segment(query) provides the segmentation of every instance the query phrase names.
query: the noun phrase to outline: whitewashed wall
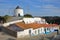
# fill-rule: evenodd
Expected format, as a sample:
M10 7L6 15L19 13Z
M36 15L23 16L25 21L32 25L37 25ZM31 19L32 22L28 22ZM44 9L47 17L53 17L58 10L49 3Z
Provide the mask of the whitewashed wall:
M51 31L50 28L46 28L48 27L45 28L47 33Z
M53 27L53 29L60 29L58 28L60 27L57 26Z
M17 32L17 38L24 37L28 35L28 36L31 35L31 36L35 36L39 34L40 35L40 34L45 34L45 30L44 29L46 29L46 32L50 32L51 31L51 32L54 32L54 30L55 28L52 27L52 29L50 28L49 29L51 29L51 30L47 30L47 27L45 28L44 27L38 28L33 30L33 28L27 29L23 31ZM31 33L29 33L29 30L31 30ZM53 30L53 31L52 31Z
M23 31L26 33L23 34L28 35L30 34L29 31L30 30L32 29L27 29Z
M17 32L17 38L28 36L30 35L29 30L33 31L33 29L31 28L29 29L27 29L23 31Z
M45 24L46 23L45 19L39 18L23 18L23 22L24 20L25 24L34 23L35 22L36 23Z
M38 29L34 29L32 33L31 34L32 36L37 35L38 35Z
M44 28L45 27L41 27L41 28L34 29L31 33L31 37L32 36L40 34L44 34L45 33Z
M17 23L18 22L22 22L24 20L15 20L17 21L7 22L9 23L4 23L3 26L6 27L10 25L11 24Z
M21 15L19 16L24 16L23 11L23 9L15 9L15 16L19 17L18 16L19 13Z
M45 19L43 20L40 19L42 18L23 18L23 20L18 20L6 23L3 24L3 26L7 26L11 24L14 24L15 23L24 21L26 25L27 24L32 23L37 22L35 23L45 24ZM43 22L42 23L42 21L43 21Z
M34 19L32 18L23 18L23 21L26 23L24 24L34 23Z
M24 33L24 31L19 31L21 32L17 32L17 38L20 38L25 36Z
M53 32L54 32L54 30L58 29L59 31L59 26L54 26L56 27L50 27L50 31Z
M44 34L45 32L44 28L45 29L46 28L42 27L37 30L39 30L39 34Z

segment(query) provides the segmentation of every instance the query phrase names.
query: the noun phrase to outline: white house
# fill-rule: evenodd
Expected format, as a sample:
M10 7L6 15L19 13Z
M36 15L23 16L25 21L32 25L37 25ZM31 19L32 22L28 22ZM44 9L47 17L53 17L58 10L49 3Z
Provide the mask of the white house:
M45 19L41 18L34 17L36 18L23 18L23 20L25 24L34 23L42 24L46 24L47 22L46 23Z
M24 18L21 20L10 22L3 24L3 26L5 26L7 32L8 31L11 35L10 31L11 33L11 31L15 33L12 35L14 35L18 38L28 36L30 35L33 36L41 34L46 34L52 32L54 32L54 30L59 30L59 26L56 24L46 24L48 23L44 20L46 19L38 18ZM9 30L7 30L7 29L8 29ZM4 29L4 31L5 31L5 30Z
M16 25L24 29L25 30L21 32L23 32L21 35L19 30L17 35L18 39L20 37L28 36L29 35L33 36L43 34L47 34L51 32L54 32L55 30L59 30L59 26L55 24L36 24L35 26L35 23L28 24L20 23L16 23ZM21 36L22 35L24 36Z

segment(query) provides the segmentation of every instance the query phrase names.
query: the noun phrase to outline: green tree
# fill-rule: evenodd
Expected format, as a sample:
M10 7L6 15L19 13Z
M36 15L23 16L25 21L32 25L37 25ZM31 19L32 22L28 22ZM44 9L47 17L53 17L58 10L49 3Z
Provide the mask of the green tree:
M30 14L25 14L24 17L34 17Z
M7 21L11 19L11 16L7 15L4 15L6 16L3 16L4 22L9 22Z

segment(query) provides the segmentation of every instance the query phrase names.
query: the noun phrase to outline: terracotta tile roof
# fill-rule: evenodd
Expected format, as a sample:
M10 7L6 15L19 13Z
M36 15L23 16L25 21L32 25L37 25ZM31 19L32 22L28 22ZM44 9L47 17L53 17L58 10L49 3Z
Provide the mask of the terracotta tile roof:
M33 28L34 29L42 27L54 27L59 25L55 24L38 24L36 23L26 24L22 22L14 24L17 25L19 27L23 28L24 29Z

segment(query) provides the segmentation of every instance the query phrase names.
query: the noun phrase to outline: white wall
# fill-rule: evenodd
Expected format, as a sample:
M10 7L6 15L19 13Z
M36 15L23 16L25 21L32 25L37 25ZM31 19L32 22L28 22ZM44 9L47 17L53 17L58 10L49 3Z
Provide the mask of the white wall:
M17 15L20 14L20 16L24 16L23 11L23 9L15 9L15 16L19 16Z
M59 27L57 26L53 27L51 27L50 30L52 32L54 32L54 30L58 29L59 31Z
M45 24L46 23L45 19L39 18L23 18L23 22L24 20L25 24L34 23L35 22L36 23Z
M50 28L46 27L45 30L46 28L46 32L50 32Z
M29 30L33 31L33 29L31 28L29 29L27 29L23 31L17 32L17 38L28 36L30 35Z
M24 37L28 35L28 36L31 35L31 36L34 36L39 34L40 35L40 34L45 34L45 30L44 29L46 29L46 32L50 32L50 31L52 32L54 32L54 30L55 28L52 27L52 29L50 28L49 29L51 29L51 30L47 30L47 27L45 28L44 27L38 28L37 29L33 29L34 28L27 29L23 31L17 32L17 38ZM29 30L31 30L31 33L29 33ZM51 31L53 29L53 31Z
M39 34L44 34L45 32L44 28L45 29L46 28L42 27L37 30L39 30Z
M3 26L6 27L10 25L11 24L17 23L18 22L22 22L24 20L15 20L17 21L7 22L9 23L4 23Z
M23 21L26 23L24 24L34 23L34 19L32 18L23 18Z
M41 18L36 18L38 19L34 18L23 18L23 20L18 20L6 23L3 24L3 26L9 26L10 24L14 24L15 23L24 21L26 25L27 24L37 22L37 23L44 24L45 22L45 20L43 20L43 22L41 22Z
M45 27L41 27L41 28L34 29L31 33L31 37L32 36L40 34L44 34L45 33L44 28Z
M24 33L24 31L19 31L21 32L17 32L17 38L20 38L25 36Z

